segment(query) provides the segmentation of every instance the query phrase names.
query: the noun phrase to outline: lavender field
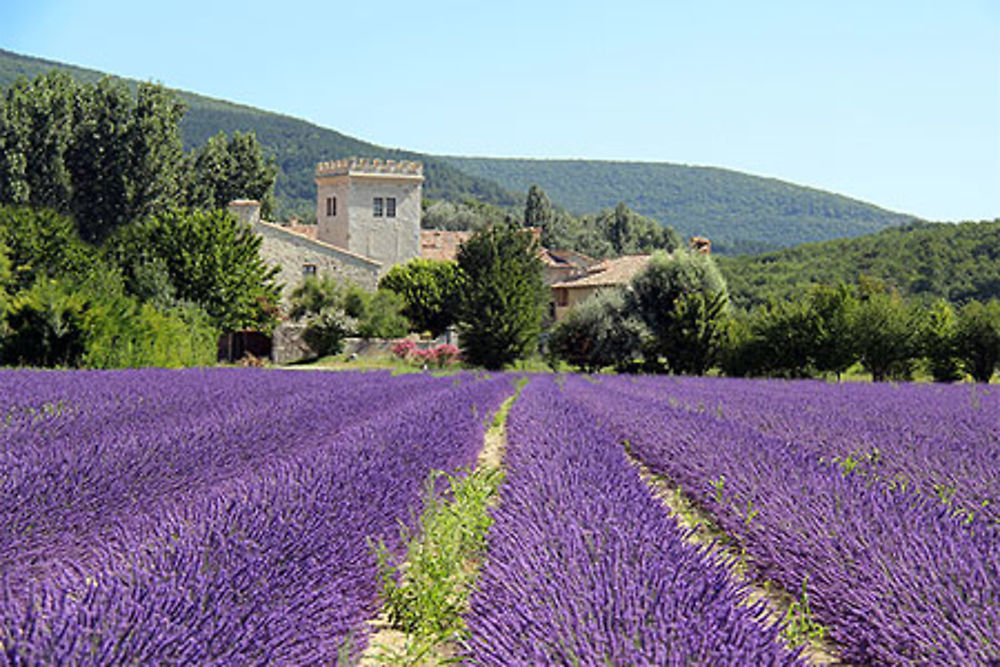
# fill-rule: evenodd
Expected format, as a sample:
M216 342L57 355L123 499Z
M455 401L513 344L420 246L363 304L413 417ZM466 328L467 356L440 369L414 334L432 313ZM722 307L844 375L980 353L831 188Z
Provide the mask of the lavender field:
M816 657L797 645L788 617L751 591L762 588L808 599L809 627L820 630L833 657L854 664L995 664L1000 658L1000 392L981 386L909 386L610 376L537 376L531 377L509 412L502 463L504 474L460 640L450 650L462 662L481 665L802 664ZM458 474L476 465L492 415L514 392L513 378L499 374L448 376L213 369L103 372L0 371L0 664L354 664L373 640L371 623L381 610L373 543L403 554L400 525L413 529L423 508L425 482L435 470ZM716 549L696 545L639 469L657 477L656 487L675 489L715 531ZM740 554L741 578L724 554Z

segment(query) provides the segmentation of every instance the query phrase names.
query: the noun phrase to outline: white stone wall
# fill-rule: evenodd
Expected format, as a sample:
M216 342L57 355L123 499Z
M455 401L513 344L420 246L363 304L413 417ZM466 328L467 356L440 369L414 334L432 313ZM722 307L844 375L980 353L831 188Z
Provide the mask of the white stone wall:
M349 213L348 249L353 252L376 260L389 265L404 263L420 254L420 210L421 185L417 179L404 180L382 175L362 175L352 174L350 178ZM396 198L396 217L386 217L384 200L388 198ZM375 197L383 198L383 214L380 218L373 215L373 201Z
M260 255L268 265L279 267L278 281L283 283L282 301L286 303L291 292L303 279L303 265L310 264L317 267L317 276L330 275L342 283L352 282L369 291L374 291L383 272L389 267L373 260L355 255L330 245L301 236L269 223L257 223L253 229L262 236Z
M346 175L317 178L317 221L318 225L317 234L319 239L325 242L347 250L351 250L348 234L348 208L349 190L348 179ZM328 197L335 197L337 201L336 216L327 216L327 207L326 202Z

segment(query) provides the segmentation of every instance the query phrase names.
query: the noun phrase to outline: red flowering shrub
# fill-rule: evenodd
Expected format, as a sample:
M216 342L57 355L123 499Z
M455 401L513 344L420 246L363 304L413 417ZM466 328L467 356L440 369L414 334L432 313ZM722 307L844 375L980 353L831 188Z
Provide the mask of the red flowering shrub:
M403 339L395 342L391 350L392 354L400 360L404 360L410 357L414 352L416 345L414 341L410 339Z
M458 363L460 359L460 351L456 346L449 344L442 344L431 350L434 354L434 359L438 366L442 368L449 365L453 365Z

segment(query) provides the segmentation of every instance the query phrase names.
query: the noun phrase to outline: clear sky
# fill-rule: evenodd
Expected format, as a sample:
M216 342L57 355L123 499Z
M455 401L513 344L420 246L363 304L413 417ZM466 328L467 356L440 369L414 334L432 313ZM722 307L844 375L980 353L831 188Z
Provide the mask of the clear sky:
M720 166L834 191L931 220L991 219L1000 216L1000 0L626 0L563 2L508 0L503 2L297 1L0 0L0 48L131 77L292 115L377 144L430 153L506 157L622 159Z

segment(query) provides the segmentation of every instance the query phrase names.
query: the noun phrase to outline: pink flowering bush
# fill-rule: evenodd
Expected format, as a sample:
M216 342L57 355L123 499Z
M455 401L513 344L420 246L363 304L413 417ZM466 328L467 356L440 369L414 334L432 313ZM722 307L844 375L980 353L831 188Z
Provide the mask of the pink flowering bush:
M395 342L391 350L392 354L400 360L406 360L411 356L416 348L416 345L414 341L410 339L403 339Z
M413 340L405 339L396 342L392 348L392 354L400 360L408 360L419 366L432 365L441 368L457 364L460 360L460 351L456 346L448 344L442 344L432 348L419 348Z
M449 344L442 344L431 350L434 354L434 359L439 367L443 367L456 364L460 361L460 351L456 346Z

